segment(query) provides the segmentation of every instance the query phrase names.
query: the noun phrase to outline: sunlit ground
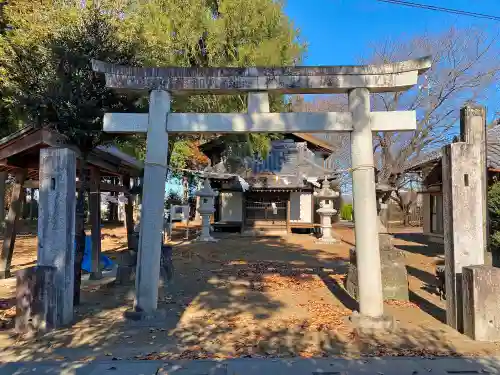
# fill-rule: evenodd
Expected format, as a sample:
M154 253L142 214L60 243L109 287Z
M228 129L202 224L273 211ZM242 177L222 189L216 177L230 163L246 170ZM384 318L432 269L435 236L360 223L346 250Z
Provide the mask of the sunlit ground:
M34 360L49 359L88 360L96 358L130 358L149 359L254 357L394 355L412 356L500 354L498 344L477 344L443 324L444 304L434 292L434 267L443 250L442 246L426 244L419 233L401 233L394 243L405 252L411 292L411 303L392 302L386 304L386 310L399 322L394 333L356 335L348 318L356 304L342 288L350 246L355 238L349 228L337 228L335 233L346 241L335 245L318 245L310 235L291 235L285 238L273 237L255 238L230 235L216 243L203 244L182 240L185 231L177 229L175 233L174 262L176 269L174 284L159 290L159 308L166 311L166 319L152 323L132 323L124 320L123 312L132 306L134 286L86 286L82 294L83 304L76 309L74 325L31 340L13 337L9 327L0 332L1 360ZM119 262L126 241L125 230L121 227L104 229L103 248L107 255ZM36 238L29 236L18 239L13 263L15 270L33 264L36 253ZM0 291L4 321L7 326L14 309L10 308L9 299L13 297L13 282L3 282Z

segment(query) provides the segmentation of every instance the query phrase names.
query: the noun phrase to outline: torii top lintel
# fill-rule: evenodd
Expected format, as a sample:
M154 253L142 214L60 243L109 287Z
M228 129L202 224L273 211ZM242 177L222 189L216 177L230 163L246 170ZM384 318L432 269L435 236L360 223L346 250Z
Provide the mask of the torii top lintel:
M431 67L431 57L424 57L417 59L379 65L347 66L270 67L260 67L238 68L233 67L207 68L189 67L145 68L122 66L111 64L96 60L92 60L93 70L105 74L107 87L118 89L145 90L162 89L177 94L201 94L205 93L220 94L234 94L244 92L266 91L286 94L345 93L352 89L362 87L367 88L372 92L391 92L407 90L416 84L418 76L423 73Z

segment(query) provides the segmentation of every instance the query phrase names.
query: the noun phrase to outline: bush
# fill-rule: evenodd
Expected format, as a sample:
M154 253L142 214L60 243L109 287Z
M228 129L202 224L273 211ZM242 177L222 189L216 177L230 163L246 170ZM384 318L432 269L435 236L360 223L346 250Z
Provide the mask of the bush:
M490 226L491 245L492 251L496 251L500 250L500 182L496 182L489 188L488 195L488 206Z
M340 211L340 215L341 219L351 221L353 218L353 208L352 204L344 204L343 206L342 204Z

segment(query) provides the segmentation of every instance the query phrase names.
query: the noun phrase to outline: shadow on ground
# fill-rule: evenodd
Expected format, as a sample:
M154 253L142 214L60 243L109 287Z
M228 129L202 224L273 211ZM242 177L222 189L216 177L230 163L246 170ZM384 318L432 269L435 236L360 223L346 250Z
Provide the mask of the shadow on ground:
M197 243L174 246L175 278L173 284L159 288L159 309L166 311L166 318L156 321L130 322L123 319L123 312L132 306L134 286L121 286L99 285L84 289L82 293L83 304L77 308L73 326L56 330L36 339L20 340L4 350L5 358L20 360L42 360L46 359L85 360L104 357L119 359L132 358L150 360L220 358L255 356L278 357L302 356L307 357L377 355L405 356L456 355L462 352L445 336L443 329L430 327L414 328L401 327L393 332L381 334L353 330L348 318L358 304L345 291L340 280L346 271L346 248L337 253L326 246L305 249L303 245L277 237L255 238L243 238L238 235L229 235L218 243L210 244ZM335 297L328 294L303 303L298 300L327 288ZM412 298L425 311L425 301L417 301L419 296L413 294ZM107 255L119 260L122 253L106 252ZM297 307L289 308L293 302L297 302Z
M445 245L429 241L424 234L417 232L413 232L409 233L394 233L393 235L395 239L397 239L412 243L411 245L403 244L398 244L396 245L399 249L407 251L411 253L416 253L431 257L442 256L444 253L444 246Z

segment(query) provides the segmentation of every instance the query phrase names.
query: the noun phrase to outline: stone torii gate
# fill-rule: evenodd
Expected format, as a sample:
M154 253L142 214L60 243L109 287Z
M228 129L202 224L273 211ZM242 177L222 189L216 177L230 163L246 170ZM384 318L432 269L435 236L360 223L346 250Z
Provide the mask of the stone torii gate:
M103 131L118 133L147 133L147 148L144 179L144 195L142 205L139 253L137 268L135 311L147 316L155 313L157 305L165 176L167 169L168 133L235 133L258 132L351 132L351 147L353 186L353 204L356 211L355 232L358 272L360 316L366 323L383 321L383 302L376 203L372 131L408 131L416 129L416 115L414 111L370 112L370 93L393 92L408 90L417 83L418 76L431 67L430 57L382 65L257 68L139 68L112 65L93 60L93 71L105 73L107 87L119 90L141 90L150 92L149 114L105 114ZM326 93L349 94L349 112L297 113L269 113L268 92L284 94L322 94ZM218 94L225 95L248 93L248 113L223 113L211 114L170 112L171 95L202 94Z

